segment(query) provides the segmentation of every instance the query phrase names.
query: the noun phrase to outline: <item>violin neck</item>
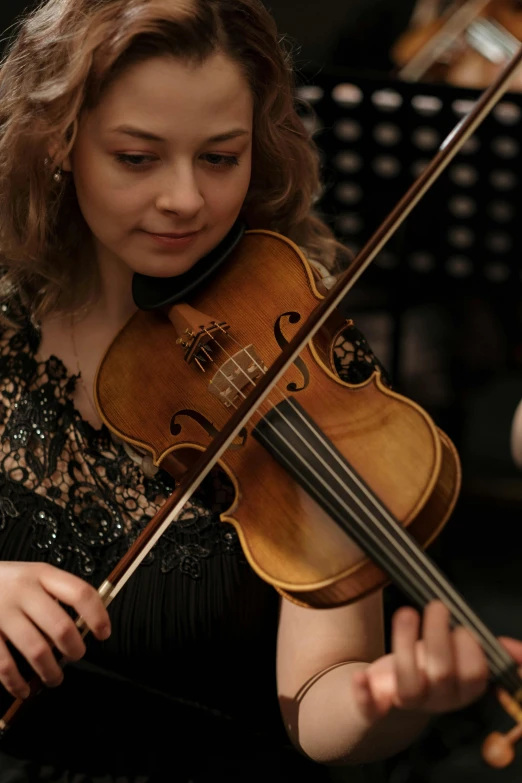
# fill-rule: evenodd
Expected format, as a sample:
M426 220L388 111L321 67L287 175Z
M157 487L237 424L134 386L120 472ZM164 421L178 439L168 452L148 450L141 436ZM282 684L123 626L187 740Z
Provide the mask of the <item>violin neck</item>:
M497 639L404 527L380 501L367 484L356 472L295 399L287 398L269 412L255 428L253 435L292 477L332 518L419 608L424 608L431 600L440 599L450 611L453 626L460 625L469 629L483 648L493 680L512 695L522 696L522 683L514 661Z

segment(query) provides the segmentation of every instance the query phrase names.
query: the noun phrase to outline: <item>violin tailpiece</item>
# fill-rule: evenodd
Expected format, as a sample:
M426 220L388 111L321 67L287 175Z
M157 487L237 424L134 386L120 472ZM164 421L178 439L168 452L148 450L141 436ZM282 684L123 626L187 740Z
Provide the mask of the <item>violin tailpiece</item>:
M185 351L184 360L189 364L194 363L204 372L204 365L213 361L211 349L209 343L214 342L216 333L226 334L230 328L229 324L218 319L213 319L209 316L184 303L171 307L167 315L173 325L178 336L176 342Z
M185 349L184 360L189 364L193 362L204 372L204 365L214 361L212 357L212 349L209 344L215 342L214 336L216 333L225 334L231 327L225 322L218 323L214 322L206 326L201 325L197 333L191 332L186 333L185 338L178 338L177 342ZM186 338L191 341L189 343Z

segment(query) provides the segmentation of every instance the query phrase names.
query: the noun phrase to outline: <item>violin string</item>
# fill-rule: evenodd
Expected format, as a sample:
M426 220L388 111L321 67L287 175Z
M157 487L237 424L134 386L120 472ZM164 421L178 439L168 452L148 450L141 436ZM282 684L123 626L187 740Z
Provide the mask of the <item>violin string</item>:
M426 555L411 538L410 536L358 475L349 468L332 446L329 440L315 433L320 443L336 461L341 469L348 474L350 479L368 499L368 500L383 517L388 524L391 532L395 533L407 547L412 555L417 556L423 564L427 568L439 583L443 587L461 604L461 608L468 608L464 600ZM342 479L333 471L328 463L320 457L319 453L313 451L309 443L298 428L294 427L292 421L284 417L287 424L314 455L333 476L342 487L346 488ZM294 405L294 400L289 396L288 403L306 426L314 433L314 431L298 406ZM499 643L477 616L474 620L476 627L480 625L482 634L490 636L497 645ZM366 506L354 495L355 502L364 510ZM390 535L386 527L381 528L389 539ZM506 659L510 660L507 652Z
M234 363L241 373L243 373L249 382L255 388L256 384L235 358L215 337L206 327L202 329L226 356L230 360ZM244 351L254 364L260 370L262 374L266 374L265 368L249 353L247 348L243 348L237 340L227 333L227 337ZM221 365L217 372L222 374L226 380L230 383L242 398L244 401L248 397L233 382L226 374ZM285 394L276 383L273 388L277 389L283 398L287 399ZM275 403L268 401L269 409L275 408ZM238 407L231 400L226 400L237 410ZM262 415L258 410L254 411L254 415L258 414L262 419Z
M449 596L451 599L451 592L454 592L453 601L455 605L455 596L457 601L457 610L462 608L463 605L465 610L464 615L467 622L463 623L476 627L475 628L483 639L491 645L491 639L487 638L489 633L487 628L481 624L479 619L473 617L473 615L465 617L468 615L468 608L465 603L458 594L451 587L451 586L445 579L440 586L450 594ZM323 445L325 445L333 456L337 459L344 471L348 473L352 479L375 505L379 508L375 498L367 488L358 481L355 475L350 475L350 471L347 470L345 463L340 461L337 455L329 446L328 441L324 441ZM380 510L386 518L388 515L388 523L389 525L391 520L394 524L394 527L397 526L405 541L411 546L411 542L409 536L405 536L402 527L395 522L392 517L389 516L385 507L381 507ZM278 415L283 419L288 426L290 426L307 447L310 448L309 444L299 431L293 426L292 422L285 417L280 411L277 411ZM283 399L289 401L288 402L298 414L305 424L305 426L309 426L307 421L302 415L297 407L293 405L293 401L277 387L277 389L283 398ZM228 356L251 383L255 386L256 385L235 359L218 343L218 347L225 352ZM264 370L254 357L249 353L247 347L242 350L244 350L251 360L258 368L262 373ZM428 569L434 573L440 583L440 581L445 578L432 567ZM392 539L392 545L400 552L401 550L398 544ZM424 560L425 558L427 566L431 566L430 562L422 552L421 553ZM239 392L243 398L247 397L233 384L232 384ZM270 424L275 431L280 438L281 436L280 432ZM437 589L432 587L433 594L437 597ZM361 506L361 502L354 496L353 497L357 503ZM379 524L375 517L374 517L372 521L379 526ZM462 623L462 612L457 612L460 616L459 618ZM422 593L422 598L426 601L426 593ZM494 646L494 651L498 652L496 642ZM333 473L330 469L326 462L325 464L328 470ZM425 573L421 572L421 574L426 580ZM343 484L338 477L336 477L339 483ZM509 658L506 653L507 662L508 662ZM386 532L387 529L380 527ZM407 552L406 554L406 560L408 560ZM419 553L415 552L418 558ZM235 339L234 341L241 347ZM346 490L346 485L342 487ZM419 570L420 565L415 570ZM274 404L273 408L277 410ZM390 538L389 532L387 537ZM427 585L429 590L429 582ZM480 624L483 627L479 627Z
M341 486L370 517L374 527L384 535L406 563L413 567L420 576L419 585L424 584L428 592L417 589L419 598L426 602L430 595L437 597L446 594L445 605L453 604L452 614L461 624L473 628L483 641L483 648L488 655L498 674L504 671L504 667L498 665L498 660L503 661L504 665L512 664L511 658L489 630L472 611L463 599L431 562L425 554L389 513L368 488L350 470L331 447L327 439L322 440L322 444L339 463L343 470L375 506L402 541L396 541L391 534L347 486L340 478L310 445L299 430L295 428L290 420L283 415L274 402L269 401L272 408L296 434L316 458L320 460ZM256 385L245 370L214 336L207 332L208 335L236 366L252 385ZM276 384L274 387L300 417L312 434L317 435L290 398ZM242 348L258 369L265 375L265 370L249 352L247 348ZM232 382L220 367L221 372L242 398L246 400L246 395ZM338 497L338 500L352 516L356 516L354 509L349 507ZM280 432L269 421L265 420L278 437L284 441ZM406 574L405 568L400 568L401 563L400 558L394 564L399 570L399 574ZM358 520L364 534L370 532L359 517ZM426 573L426 566L434 579L431 586ZM302 455L293 449L287 441L286 445L295 451L296 457L302 461ZM517 686L519 682L515 675L511 684ZM317 478L331 491L330 487L316 474ZM311 472L316 473L309 464L304 463ZM382 546L382 541L374 537L374 541ZM240 347L239 342L229 335L228 336ZM405 551L404 544L409 548L410 552ZM437 581L439 585L439 593L437 589Z
M386 556L390 557L390 551L382 549L383 541L370 526L365 525L365 521L358 514L356 510L332 489L331 485L324 481L320 475L303 456L301 452L296 450L285 439L277 428L271 426L275 433L294 454L296 462L291 463L295 471L295 463L300 463L314 475L315 479L321 483L332 496L350 515L351 519L359 524L359 530L366 539L370 538L377 546L372 549L380 556L382 560L386 560ZM454 616L462 625L475 628L484 641L483 648L491 663L490 667L495 674L510 675L500 663L505 654L505 663L508 667L512 662L508 655L499 647L495 639L493 644L481 631L474 619L470 619L467 611L461 611L461 607L453 601L451 596L447 596L444 602L452 612ZM430 584L424 573L420 572L421 578L416 586L413 575L408 576L400 557L395 559L391 557L392 564L399 568L399 574L402 582L412 582L417 591L417 596L427 602L427 598L434 597L441 597L441 593L448 592L442 584L442 590L437 591L436 587L432 587L433 591L430 595ZM363 507L363 511L371 520L375 529L380 530L390 541L393 549L398 551L406 565L412 566L414 571L419 571L419 565L405 550L400 548L395 540L391 537L389 532L368 509ZM339 482L350 498L360 505L360 501L337 476ZM301 438L307 447L323 464L327 465L305 440ZM509 681L516 688L521 684L516 676ZM332 509L332 505L323 494L323 501ZM307 479L301 474L305 484ZM284 460L284 456L280 451L279 453ZM423 585L428 591L422 589ZM272 442L270 448L274 448ZM413 555L417 554L414 549ZM461 597L457 595L457 600ZM465 605L465 610L469 609Z
M207 328L202 329L224 354L227 358L233 362L255 388L257 384L250 377L237 361L233 355L223 346ZM226 333L228 338L240 348L244 352L262 374L266 374L265 368L258 362L256 358L249 353L247 348L245 348L230 334ZM231 383L245 401L247 397L226 375L222 367L220 367L217 372L220 373ZM277 390L280 394L284 401L288 399L284 391L280 389L278 384L274 384L272 388ZM268 405L268 411L276 407L276 403L267 398L263 404ZM252 418L257 414L262 420L261 405L253 414ZM234 406L235 410L239 406Z
M380 503L376 497L366 485L361 482L356 473L352 473L344 462L332 448L328 439L324 439L322 444L337 461L350 478L368 498L381 513L389 524L418 559L420 569L424 565L421 575L425 578L426 565L440 586L453 601L461 611L460 618L464 613L468 626L474 628L476 632L506 665L511 662L511 658L489 630L476 615L443 575L405 531L401 525L390 515L387 508ZM305 425L309 427L308 422L294 403L292 398L287 395L277 386L277 390L299 416ZM278 414L303 442L309 448L309 444L299 431L293 425L291 421L276 409ZM245 352L262 372L265 371L245 347ZM400 543L391 542L401 552ZM391 538L385 527L381 526L382 530ZM337 480L346 489L342 481L336 476ZM361 506L360 500L353 496L357 503ZM436 588L432 588L434 595L437 596ZM323 461L324 465L331 471L327 463ZM277 435L281 437L280 433L276 430ZM371 521L376 522L375 518Z
M448 582L440 584L441 578L444 579L442 575L438 573L432 568L428 569L433 572L438 579L441 587L446 589L446 593L450 593L449 597L451 598L451 592L454 592L453 602L455 605L455 595L457 599L457 613L461 616L458 618L462 623L462 612L458 612L458 608L462 609L463 604L465 609L469 609L457 593L453 591ZM372 495L365 486L358 482L355 475L351 475L344 462L340 461L336 453L331 450L327 441L324 441L323 445L326 445L331 454L339 461L344 471L348 473L350 478L361 487L360 488L375 505L379 508L376 502L375 496ZM487 639L487 628L484 626L480 629L477 622L478 618L474 619L472 614L471 619L469 616L464 618L468 621L463 624L475 626L476 629L483 638L491 644L491 640ZM241 366L229 352L216 340L215 341L219 347L245 376L250 383L254 386L256 385ZM293 426L292 422L285 417L280 411L277 411L276 406L272 404L272 409L276 410L278 414L285 422L298 436L308 448L310 448L309 444L299 431ZM293 404L291 399L286 395L277 386L277 389L285 401L286 399L289 403L302 419L306 426L309 426L307 421L300 413L299 409ZM381 507L380 510L386 518L388 515L388 523L393 522L404 536L404 532L401 526L397 524L393 518L389 516L385 507ZM265 372L264 370L254 357L249 353L247 348L244 348L245 353L249 356L250 360L256 365L261 372ZM236 385L225 375L227 379L234 387L239 394L245 399L247 398ZM401 553L400 545L392 539L391 541L392 545ZM440 595L437 591L436 587L432 587L432 594L436 597L440 597ZM415 570L418 571L422 566L422 559L419 564L413 563ZM419 595L425 602L429 596L421 591ZM408 553L405 553L403 548L402 553L406 560L410 559L410 566L412 565L411 558L408 558ZM425 553L421 553L429 567L431 564L424 554ZM374 516L372 520L377 527L379 527L379 523ZM277 429L270 425L279 437L281 437L280 433ZM337 479L341 484L345 490L347 489L343 482L336 476ZM361 502L351 493L354 500L361 506ZM421 576L426 580L425 568L424 571L421 571ZM404 540L411 545L411 542L407 535ZM327 464L323 461L328 470L333 473ZM391 535L388 532L386 536L389 540ZM381 525L382 530L387 532L385 528ZM241 347L237 341L232 338L234 342L235 342ZM430 588L429 582L427 582L427 588ZM369 510L363 508L367 514ZM469 614L466 610L463 615ZM420 553L416 552L415 553L418 557ZM461 603L460 607L458 607L458 603ZM316 454L315 456L320 456Z

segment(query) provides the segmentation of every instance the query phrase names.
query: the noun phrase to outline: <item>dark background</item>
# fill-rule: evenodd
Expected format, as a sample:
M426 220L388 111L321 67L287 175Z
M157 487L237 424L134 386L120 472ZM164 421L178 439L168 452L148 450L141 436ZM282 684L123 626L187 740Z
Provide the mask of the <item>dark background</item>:
M362 278L343 305L391 373L395 389L418 402L451 437L459 450L463 468L463 489L454 515L429 552L495 633L522 637L522 607L520 539L522 480L510 456L510 427L515 408L522 396L522 307L518 219L502 229L511 242L511 252L488 245L489 233L482 234L492 199L500 198L516 211L521 207L518 183L510 192L495 195L483 177L499 163L485 152L500 133L520 142L520 125L503 129L487 120L479 134L483 146L472 162L479 173L478 186L464 189L441 177L425 206L415 210L376 264ZM360 173L351 178L363 187L364 200L348 214L360 224L359 231L338 233L356 252L412 181L409 171L411 144L396 149L402 173L394 178L375 178L369 162L377 154L372 133L377 124L390 120L377 115L365 96L388 85L399 91L388 51L407 24L414 4L409 0L274 0L269 6L281 29L292 42L301 85L321 85L325 92L337 83L359 84L366 99L358 107L333 106L331 100L319 101L314 107L320 119L317 141L324 153L326 190L322 208L335 228L348 208L336 198L336 187L344 178L336 167L333 146L336 117L361 120L362 138L343 149L359 154L363 163ZM487 783L522 783L522 759L506 770L492 771L480 762L480 742L487 731L512 725L487 698L472 708L434 721L426 735L407 751L382 765L376 764L363 769L331 772L333 779L347 781L386 781L390 783ZM454 195L472 197L476 205L475 222L469 222L477 238L471 251L452 251L445 240L451 221L446 207ZM27 3L11 0L0 7L0 29L7 30ZM448 108L455 98L476 98L474 91L443 88L434 91ZM453 127L449 112L422 122L444 137ZM397 589L386 590L387 617L406 600ZM404 135L419 119L405 112L391 119ZM466 257L473 271L466 277L451 270L451 258ZM514 173L519 182L520 156L498 164ZM512 101L522 108L522 98L513 95Z

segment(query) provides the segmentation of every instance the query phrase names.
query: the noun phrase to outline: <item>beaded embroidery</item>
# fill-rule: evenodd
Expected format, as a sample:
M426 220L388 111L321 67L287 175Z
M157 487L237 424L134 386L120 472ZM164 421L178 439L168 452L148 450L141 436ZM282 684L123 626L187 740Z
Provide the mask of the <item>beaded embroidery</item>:
M35 359L40 340L39 331L26 320L19 329L6 328L0 337L0 534L9 535L10 525L30 526L33 559L47 561L97 583L102 581L157 511L174 487L174 480L162 470L152 478L146 477L121 444L115 443L106 427L97 430L84 420L74 406L72 396L77 380L55 356L41 363ZM162 537L143 565L149 564L159 557L161 573L176 569L193 579L201 578L204 562L218 553L243 559L236 530L219 521L218 511L229 506L231 488L222 482L222 475L215 471L187 505L179 519ZM351 383L360 383L375 369L383 369L358 330L350 325L334 350L339 377Z

